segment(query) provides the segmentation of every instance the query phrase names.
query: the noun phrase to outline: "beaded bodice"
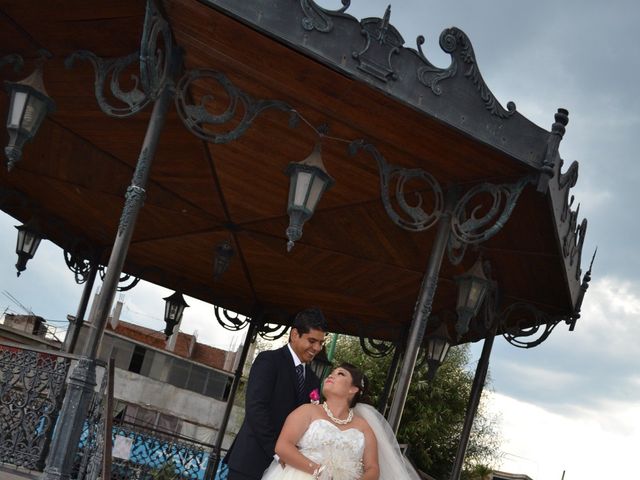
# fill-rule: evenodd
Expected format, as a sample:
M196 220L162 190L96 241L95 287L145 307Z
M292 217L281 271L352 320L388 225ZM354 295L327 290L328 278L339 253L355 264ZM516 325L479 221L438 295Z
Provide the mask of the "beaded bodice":
M362 476L362 460L365 442L364 435L361 431L354 428L342 430L326 419L317 419L312 422L300 440L298 446L301 452L308 458L317 463L326 466L319 479L332 478L336 480L356 480Z

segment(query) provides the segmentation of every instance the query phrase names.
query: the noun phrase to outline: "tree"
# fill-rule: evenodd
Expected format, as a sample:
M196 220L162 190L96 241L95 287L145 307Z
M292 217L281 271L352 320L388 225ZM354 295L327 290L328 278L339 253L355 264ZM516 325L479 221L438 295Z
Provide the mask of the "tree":
M407 443L410 449L409 456L415 463L418 468L437 478L448 478L459 441L474 373L467 369L469 358L469 348L465 345L451 348L446 359L432 383L426 380L427 365L420 366L414 371L398 435L399 443ZM391 355L377 359L371 358L363 353L356 337L340 336L336 353L336 362L346 361L362 367L370 382L369 394L373 405L377 407L378 399L382 392L391 360ZM490 464L499 458L499 439L496 419L488 417L482 400L471 433L464 465L469 469L478 464Z

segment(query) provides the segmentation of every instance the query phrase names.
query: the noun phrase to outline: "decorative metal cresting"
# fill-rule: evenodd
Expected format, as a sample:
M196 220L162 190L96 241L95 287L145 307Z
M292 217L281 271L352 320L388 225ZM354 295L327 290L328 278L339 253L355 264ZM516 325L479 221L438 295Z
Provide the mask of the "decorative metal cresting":
M319 5L312 0L300 0L300 5L305 16L302 19L302 25L305 30L310 31L316 30L323 33L327 33L332 31L334 26L332 18L340 16L345 17L350 17L344 13L350 6L350 0L342 0L343 8L336 10L329 10L319 6Z
M569 325L569 330L573 332L577 319L579 318L583 300L591 279L592 268L597 252L597 247L590 262L588 271L584 274L577 302L573 312L569 315L550 315L525 302L519 302L509 305L500 315L501 328L505 339L513 346L526 349L535 347L545 341L559 324L563 322ZM505 325L514 325L509 328Z
M420 84L429 89L433 95L440 96L443 92L442 85L448 80L452 81L461 71L463 77L469 82L483 103L485 109L492 115L505 120L517 113L515 102L509 101L506 109L500 104L486 84L480 72L470 39L462 30L453 27L442 31L439 40L440 48L451 56L451 64L446 68L441 68L434 65L428 60L423 51L425 37L421 35L416 38L417 50L406 48L407 53L415 55L418 60L415 74ZM406 66L394 65L395 56L398 56L405 43L401 35L390 23L391 10L389 5L381 18L370 17L359 21L361 34L364 38L364 46L359 50L351 52L352 57L358 61L358 70L367 73L382 83L406 81L398 71ZM312 0L300 0L300 5L303 13L302 26L304 30L328 34L333 31L336 22L359 22L346 12L352 2L342 0L343 7L337 10L329 10L322 7ZM405 72L404 77L414 76L414 72Z

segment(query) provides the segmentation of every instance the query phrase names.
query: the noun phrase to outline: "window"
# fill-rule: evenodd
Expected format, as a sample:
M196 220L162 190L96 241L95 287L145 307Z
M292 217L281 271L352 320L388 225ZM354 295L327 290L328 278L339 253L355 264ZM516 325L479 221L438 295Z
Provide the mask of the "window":
M142 367L144 360L146 349L136 344L129 364L128 371L139 374L141 373Z

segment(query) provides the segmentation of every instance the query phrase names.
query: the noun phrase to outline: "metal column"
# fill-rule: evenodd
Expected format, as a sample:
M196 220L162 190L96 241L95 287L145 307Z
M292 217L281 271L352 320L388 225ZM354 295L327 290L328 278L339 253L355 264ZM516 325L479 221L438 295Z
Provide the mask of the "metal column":
M180 50L174 48L166 82L154 105L132 181L132 185L128 188L118 231L108 264L100 297L90 319L91 327L88 341L82 357L71 375L52 441L42 480L69 480L72 466L79 443L83 426L96 383L95 362L103 334L132 236L138 214L143 204L151 164L156 152L161 131L165 121L166 114L174 95L173 81L182 62Z
M460 440L454 462L450 479L453 480L459 480L472 426L477 410L488 370L489 360L496 332L494 327L488 333L483 345L483 349L476 370L464 421Z
M393 398L388 420L393 430L397 433L405 404L412 376L416 363L420 346L423 340L427 322L432 310L433 301L437 287L438 277L451 231L450 221L455 192L449 192L447 199L447 205L440 218L437 232L434 244L415 308L404 357L401 367L396 389Z
M95 259L91 261L89 276L85 284L78 308L74 321L71 323L64 342L62 350L66 352L73 353L78 339L79 333L84 322L84 318L91 293L92 292L96 277L98 268L98 263Z
M206 471L204 476L205 480L214 480L221 458L220 454L229 419L233 406L235 397L241 380L244 367L250 346L255 340L255 336L260 325L262 325L262 318L253 318L249 325L244 344L227 401L227 404L218 431L214 448L211 453L208 460Z

